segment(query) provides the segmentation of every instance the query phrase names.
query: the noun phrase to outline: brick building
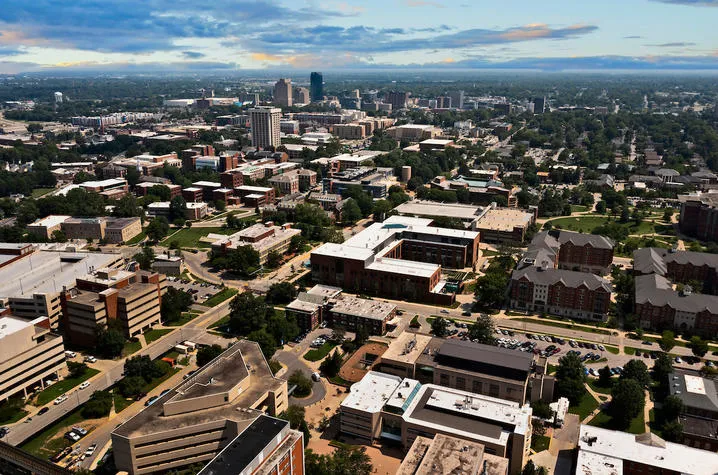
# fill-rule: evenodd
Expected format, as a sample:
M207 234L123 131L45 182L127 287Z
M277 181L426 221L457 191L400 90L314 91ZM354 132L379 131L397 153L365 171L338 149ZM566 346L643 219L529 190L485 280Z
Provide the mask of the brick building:
M679 222L680 229L683 233L697 238L702 240L713 241L718 241L718 193L713 192L705 193L698 192L694 194L682 195L678 197L681 203Z
M529 251L533 250L542 249L552 256L552 262L557 268L583 272L588 272L600 275L605 275L609 273L612 266L614 242L610 239L604 236L560 230L538 232L529 246Z

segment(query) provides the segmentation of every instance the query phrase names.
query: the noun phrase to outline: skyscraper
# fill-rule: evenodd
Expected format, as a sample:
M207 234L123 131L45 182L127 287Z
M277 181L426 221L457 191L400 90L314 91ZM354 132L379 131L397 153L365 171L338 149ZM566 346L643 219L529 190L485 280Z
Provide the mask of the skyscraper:
M406 108L409 99L410 93L406 92L400 92L392 91L387 94L384 102L388 103L392 105L392 109L395 110Z
M280 129L281 109L273 107L264 106L254 108L249 110L253 146L259 149L265 149L269 147L277 147L281 144L280 137Z
M315 102L323 100L324 95L323 86L323 75L319 72L312 72L310 75L310 92L311 100Z
M463 109L464 105L465 92L463 90L454 91L449 93L451 99L452 107L460 109Z
M541 114L545 112L545 97L537 97L533 99L534 107L534 113L537 114Z
M304 87L297 87L295 91L295 102L299 104L306 104L310 103L310 93L308 89Z
M293 91L291 81L291 79L280 78L275 84L273 94L274 98L273 102L277 105L291 107L293 103Z

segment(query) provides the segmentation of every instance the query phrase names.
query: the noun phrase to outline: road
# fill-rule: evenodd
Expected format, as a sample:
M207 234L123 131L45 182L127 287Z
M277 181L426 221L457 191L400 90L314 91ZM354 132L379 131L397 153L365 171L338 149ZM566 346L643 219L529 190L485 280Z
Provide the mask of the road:
M4 442L13 445L18 445L87 401L93 392L107 389L118 382L122 377L126 358L118 361L106 371L89 380L90 386L83 390L75 389L68 393L68 400L58 405L51 403L47 406L48 412L40 416L29 414L33 419L29 422L21 421L13 425L8 435L4 438ZM154 359L173 348L177 344L187 340L198 341L204 340L206 333L206 328L229 312L229 300L209 310L186 325L166 335L131 356L147 355Z

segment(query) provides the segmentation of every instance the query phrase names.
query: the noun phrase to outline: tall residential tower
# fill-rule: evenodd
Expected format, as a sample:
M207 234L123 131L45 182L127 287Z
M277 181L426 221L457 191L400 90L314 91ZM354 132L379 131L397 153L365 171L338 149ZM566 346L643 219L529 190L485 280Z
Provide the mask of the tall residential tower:
M281 109L272 107L263 106L254 108L249 110L251 130L252 134L252 145L259 149L265 149L268 147L277 147L281 144L280 137L280 129Z

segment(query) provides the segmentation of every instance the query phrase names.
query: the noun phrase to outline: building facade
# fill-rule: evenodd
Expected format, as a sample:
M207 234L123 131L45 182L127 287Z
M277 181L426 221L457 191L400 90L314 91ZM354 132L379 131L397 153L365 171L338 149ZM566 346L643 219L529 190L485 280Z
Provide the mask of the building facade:
M256 107L249 110L252 138L252 145L259 149L264 149L281 145L280 132L281 109L272 107Z

